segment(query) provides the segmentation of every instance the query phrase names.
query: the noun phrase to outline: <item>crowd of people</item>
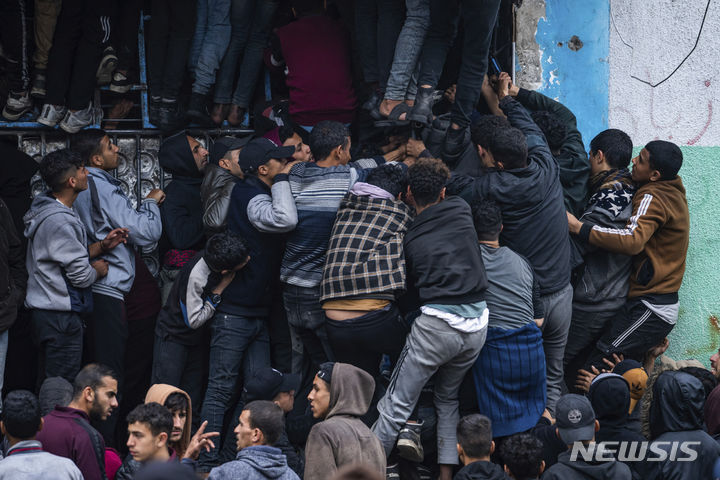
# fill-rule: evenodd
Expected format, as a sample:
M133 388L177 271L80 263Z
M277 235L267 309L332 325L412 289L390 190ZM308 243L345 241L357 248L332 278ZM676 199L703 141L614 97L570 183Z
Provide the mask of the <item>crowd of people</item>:
M164 188L146 191L135 207L115 175L120 151L103 129L85 129L85 111L110 38L119 52L110 88L129 87L141 2L122 2L119 32L110 36L110 2L65 0L52 16L50 0L38 0L35 12L36 66L32 88L20 63L24 90L12 90L3 115L47 84L40 120L72 132L67 147L47 153L39 162L3 143L0 179L0 349L6 394L2 400L0 478L119 479L209 478L214 479L572 479L717 478L720 453L720 352L710 357L710 371L697 361L675 361L664 355L679 314L679 297L689 240L689 211L681 176L682 150L670 141L652 140L633 157L633 139L616 128L596 133L587 153L573 113L558 101L514 85L508 73L486 74L490 41L500 2L406 0L354 2L356 45L369 95L360 105L353 90L351 45L342 24L323 12L321 1L291 1L297 19L270 32L277 1L153 1L147 46L152 119L172 133L157 152L161 168L173 178ZM187 121L237 124L248 110L264 51L268 65L285 70L289 99L255 117L255 135L219 137L206 146L181 126ZM444 93L436 90L459 19L465 27L457 83ZM159 246L161 271L151 275L139 252ZM189 106L180 106L182 76L189 61L193 78ZM47 189L31 199L29 180L38 171ZM58 18L54 37L47 18Z

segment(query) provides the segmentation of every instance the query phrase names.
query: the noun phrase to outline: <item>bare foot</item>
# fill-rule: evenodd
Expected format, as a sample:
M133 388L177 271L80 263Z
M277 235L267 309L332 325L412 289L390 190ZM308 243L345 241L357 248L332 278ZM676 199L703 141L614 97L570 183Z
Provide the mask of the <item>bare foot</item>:
M220 125L225 119L227 117L230 106L229 104L219 104L215 103L212 108L210 115L211 120L217 125Z
M385 117L388 117L392 110L403 101L399 100L394 100L385 99L380 103L379 110L380 114ZM399 119L404 121L405 117L405 114L402 114Z
M227 115L227 120L230 125L234 127L237 127L241 125L244 119L245 115L245 108L233 104L229 106L229 111Z

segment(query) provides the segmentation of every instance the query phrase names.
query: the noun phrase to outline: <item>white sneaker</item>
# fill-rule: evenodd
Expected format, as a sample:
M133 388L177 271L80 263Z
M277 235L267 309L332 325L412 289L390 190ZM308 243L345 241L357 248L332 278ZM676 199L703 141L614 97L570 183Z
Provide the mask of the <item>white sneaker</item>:
M73 134L90 125L93 123L93 108L91 104L85 109L74 112L68 110L64 117L60 123L60 128L69 133Z
M36 122L49 127L54 127L63 119L66 114L67 109L63 106L58 106L50 104L44 104L42 108L41 112Z
M2 112L2 116L6 119L12 121L18 121L23 115L31 110L33 106L33 101L28 91L22 91L20 92L10 92L7 98L6 104Z

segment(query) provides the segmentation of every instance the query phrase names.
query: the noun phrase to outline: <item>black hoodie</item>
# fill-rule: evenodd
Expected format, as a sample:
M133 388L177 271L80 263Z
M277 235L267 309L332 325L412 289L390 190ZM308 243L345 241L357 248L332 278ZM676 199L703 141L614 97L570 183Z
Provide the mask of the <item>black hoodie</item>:
M547 470L542 477L543 480L629 480L633 477L628 466L615 460L609 461L596 461L586 462L580 456L574 461L571 460L571 451L569 450L559 455L558 462Z
M597 442L612 441L631 441L642 442L646 439L628 426L629 419L630 391L628 383L622 376L612 373L600 374L593 382L588 395L600 426L595 438Z
M183 131L167 139L161 146L158 154L160 166L167 172L172 174L173 180L165 188L166 198L160 208L163 227L163 236L161 242L161 253L170 249L187 250L199 250L203 248L205 239L202 219L203 211L200 193L203 174L198 170L187 138L187 134Z
M7 206L12 216L16 231L20 234L24 229L23 217L30 207L32 201L30 181L40 166L30 156L4 141L0 141L0 157L2 164L0 171L0 196ZM27 243L25 236L19 235L24 250Z
M421 305L432 304L460 305L473 303L484 300L484 293L488 284L480 248L474 226L469 205L459 197L451 197L424 210L415 217L404 238L404 249L407 265L408 291L417 291Z
M649 415L652 442L649 449L663 450L669 454L677 447L677 459L690 457L674 442L696 442L691 447L697 454L695 461L679 461L668 458L662 461L643 462L636 467L642 478L663 479L675 478L690 479L705 479L712 478L713 467L720 454L720 445L703 430L703 410L705 399L704 389L700 380L690 374L679 371L666 371L658 376L652 388L652 399Z
M463 468L458 471L453 480L507 480L508 477L505 474L503 468L498 465L488 461L476 461L464 466Z

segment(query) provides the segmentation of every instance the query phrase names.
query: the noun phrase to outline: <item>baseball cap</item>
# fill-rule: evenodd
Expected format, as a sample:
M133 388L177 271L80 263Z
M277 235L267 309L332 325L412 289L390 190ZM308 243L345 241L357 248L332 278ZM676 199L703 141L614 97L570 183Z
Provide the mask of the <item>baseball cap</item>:
M295 146L279 147L269 139L263 137L254 139L247 144L240 153L238 161L241 168L245 171L251 171L255 170L260 166L265 164L272 159L283 159L292 156L295 152Z
M555 409L556 413L556 424L558 431L560 437L565 444L572 444L578 441L589 441L593 439L595 432L595 414L590 402L586 397L575 394L568 394L563 396L557 401Z
M253 376L246 383L244 390L247 403L254 400L273 400L276 395L281 392L298 391L300 386L300 375L292 374L285 374L273 368L267 367L256 371Z
M648 375L638 360L626 359L619 363L614 367L613 372L622 376L628 383L630 387L630 393L631 397L629 409L629 413L632 413L639 400L643 395L647 385Z
M235 150L245 147L250 142L252 138L251 136L247 136L240 138L227 136L216 139L211 148L210 157L209 162L218 166L220 160L228 151Z

